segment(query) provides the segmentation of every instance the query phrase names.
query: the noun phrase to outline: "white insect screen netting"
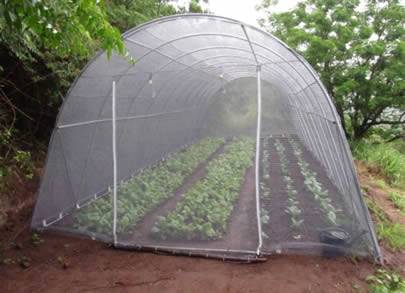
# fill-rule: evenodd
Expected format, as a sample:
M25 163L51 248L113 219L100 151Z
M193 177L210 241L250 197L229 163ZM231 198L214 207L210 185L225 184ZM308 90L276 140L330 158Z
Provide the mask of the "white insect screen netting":
M72 86L60 112L50 145L48 157L32 222L33 228L59 230L88 236L126 248L152 249L241 258L254 258L259 254L296 253L334 255L349 254L379 257L379 250L367 209L362 200L351 157L333 105L310 66L302 58L271 35L233 20L209 15L179 15L153 21L123 34L130 54L136 59L135 65L114 54L109 61L102 52L92 60ZM115 206L113 198L113 81L115 81L117 194Z

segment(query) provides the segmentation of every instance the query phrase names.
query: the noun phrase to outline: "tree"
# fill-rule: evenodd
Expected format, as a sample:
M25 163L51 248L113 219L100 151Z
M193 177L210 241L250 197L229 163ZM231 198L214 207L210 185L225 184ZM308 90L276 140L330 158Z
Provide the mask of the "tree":
M192 0L182 3L185 6L179 6L181 5L173 6L176 1L166 0L111 0L109 3L107 12L110 22L122 32L126 31L126 30L154 18L171 15L178 13L187 13L189 12L198 13L208 12L202 8L201 3L205 3L209 0Z
M125 56L126 50L120 33L132 27L159 16L173 14L189 9L174 7L169 0L17 0L12 1L0 0L0 182L5 172L3 166L10 166L24 158L30 161L30 156L22 156L21 151L38 150L38 144L47 144L60 106L67 90L84 65L98 49L105 49L109 55L114 51ZM197 9L195 5L198 1L193 0L193 9Z
M81 0L77 1L61 0L56 1L52 0L31 0L11 1L1 0L0 5L0 15L1 41L12 45L19 57L26 57L21 54L29 55L31 52L41 56L41 49L45 49L61 56L71 53L81 55L89 53L89 49L88 43L96 40L100 42L100 47L105 50L110 54L114 50L120 53L124 53L124 45L118 30L109 23L105 11L104 2L95 0ZM13 44L5 38L13 36ZM27 49L24 53L20 49Z
M280 13L271 13L272 5L277 2L273 0L266 0L257 8L265 12L265 17L260 20L261 25L303 55L319 74L322 81L333 98L347 136L352 139L358 139L364 137L372 127L379 126L399 128L403 131L405 123L405 69L404 65L405 57L405 36L404 32L405 18L405 8L396 0L306 0L300 3L291 11Z
M108 21L103 2L92 0L80 0L76 1L62 0L50 0L34 1L30 0L12 1L0 0L0 75L0 114L2 121L0 131L11 131L15 132L16 128L32 130L38 127L36 116L43 117L50 114L44 111L47 105L53 111L60 103L62 92L67 86L68 82L77 75L79 66L85 62L93 53L96 47L104 48L110 56L113 50L121 54L125 54L125 47L118 29L113 27Z
M176 14L177 12L176 8L170 4L168 0L113 0L109 2L107 13L111 24L120 29L121 32L128 30L128 29L155 18L168 15Z

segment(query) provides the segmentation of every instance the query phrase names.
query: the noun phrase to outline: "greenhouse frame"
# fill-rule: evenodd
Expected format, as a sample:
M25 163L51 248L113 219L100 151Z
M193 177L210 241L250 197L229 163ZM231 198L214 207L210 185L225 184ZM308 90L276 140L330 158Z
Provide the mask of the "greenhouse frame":
M381 254L368 210L363 200L351 153L332 100L318 76L306 60L273 35L233 19L205 14L182 14L157 19L129 30L123 36L128 53L136 62L130 62L128 56L113 55L108 60L106 52L99 52L87 65L72 85L64 100L52 136L32 222L32 229L56 231L90 237L125 249L144 250L236 260L257 261L273 254L308 254L328 256L355 255L381 260Z

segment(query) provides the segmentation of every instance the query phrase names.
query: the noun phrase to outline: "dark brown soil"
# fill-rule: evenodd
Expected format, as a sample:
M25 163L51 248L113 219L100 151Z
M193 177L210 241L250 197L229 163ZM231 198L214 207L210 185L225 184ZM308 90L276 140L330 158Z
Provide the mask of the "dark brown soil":
M311 193L306 187L304 183L305 178L301 173L297 158L294 153L292 147L288 141L288 139L283 137L284 138L280 138L280 142L284 145L286 156L289 162L288 168L290 177L294 179L294 186L297 191L297 200L299 203L299 207L302 212L302 218L304 221L300 229L302 238L298 241L307 242L319 242L319 229L327 226L325 222L323 212L320 208L318 202L316 202ZM303 151L304 160L309 161L307 152ZM313 163L312 161L311 168L314 168ZM302 145L300 149L303 149Z
M283 177L280 166L280 160L272 140L268 139L269 143L268 154L269 152L269 157L268 162L262 162L265 164L269 164L269 179L262 178L262 182L266 184L270 191L270 198L268 199L261 200L261 207L269 212L270 219L268 223L262 225L263 232L270 238L263 238L263 250L266 252L274 252L275 250L279 250L279 244L292 239L292 234L289 225L289 219L288 215L285 211L285 207L287 206L287 193L283 181Z
M311 192L304 184L305 179L301 172L298 161L288 137L280 135L267 138L268 144L269 162L270 178L266 180L262 178L270 190L271 195L269 200L262 200L262 206L269 211L270 217L269 223L263 225L263 230L269 238L264 240L264 251L272 253L281 253L279 252L322 254L322 248L319 235L321 230L331 227L326 220L325 214ZM341 210L337 216L344 226L352 233L352 226L357 227L358 225L354 218L347 213L347 209L343 204L343 197L337 188L326 175L326 172L318 160L305 147L294 135L295 140L300 146L304 160L310 165L310 169L316 172L317 179L327 191L334 207ZM282 143L285 149L285 154L288 161L288 174L293 180L292 184L297 192L296 198L299 203L301 214L299 218L304 220L303 224L299 227L299 232L293 232L290 223L290 216L284 211L288 205L287 200L288 198L286 186L281 169L280 159L274 144L276 139ZM301 235L300 239L294 239L293 235ZM356 243L356 247L362 244Z
M258 237L257 224L256 209L255 186L255 168L252 166L247 170L244 183L242 184L239 198L232 212L228 232L222 241L229 243L228 246L236 249L245 250L256 250L258 243Z
M188 257L156 255L150 253L130 252L108 248L98 242L48 234L43 236L44 242L38 247L33 246L28 242L29 235L25 233L20 240L23 246L20 250L12 249L6 251L6 256L16 261L18 257L25 256L30 259L28 268L22 268L18 263L5 265L0 265L0 291L9 293L18 292L36 293L51 292L197 292L345 292L367 292L367 286L364 280L373 270L372 265L364 261L356 263L343 258L333 260L307 256L287 256L271 257L267 262L248 265L222 262L217 260L212 260Z
M1 178L7 182L0 182L4 185L3 192L5 193L0 193L0 257L1 255L1 246L4 239L13 239L25 231L29 229L30 220L35 203L36 193L38 187L40 168L36 168L34 172L34 179L28 179L18 172L13 170L12 175L5 179Z

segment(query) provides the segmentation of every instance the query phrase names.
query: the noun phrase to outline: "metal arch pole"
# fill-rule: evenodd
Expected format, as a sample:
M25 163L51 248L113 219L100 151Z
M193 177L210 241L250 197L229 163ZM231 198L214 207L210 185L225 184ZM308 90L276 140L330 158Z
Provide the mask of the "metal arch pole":
M255 167L255 189L256 203L257 217L258 235L259 243L257 249L257 255L259 255L261 250L262 244L262 232L261 221L260 198L259 180L260 174L259 175L260 169L260 150L261 128L261 116L262 112L261 105L262 107L261 78L261 66L259 62L251 41L244 25L242 24L241 26L251 50L257 65L257 123L256 144Z
M257 119L257 123L256 146L255 169L255 187L256 191L255 194L256 198L257 220L259 239L259 244L257 249L257 253L259 256L262 245L262 238L261 215L260 205L259 182L259 175L260 167L259 169L260 161L260 150L261 128L261 118L262 110L261 108L262 104L261 81L261 67L259 64L257 67L257 113L258 111Z
M117 232L116 234L117 228L117 162L116 139L116 85L114 80L112 83L112 141L113 163L113 235L114 245L118 244L117 243Z
M205 36L217 36L232 38L248 42L251 49L253 50L253 44L264 49L265 50L270 52L286 62L286 64L290 66L298 75L302 80L306 83L305 79L303 79L302 75L297 71L295 67L290 64L284 57L275 51L267 47L263 46L256 42L250 40L247 34L246 30L245 25L241 24L243 30L246 38L239 37L234 35L221 33L199 33L186 35L173 39L161 44L154 48L150 48L150 51L146 53L139 58L138 57L138 62L147 56L152 52L161 53L159 49L172 43L175 42L186 39L191 38ZM149 46L133 40L129 38L125 40L144 47L149 48ZM256 59L259 54L258 54L253 51L252 52ZM176 63L178 58L169 57ZM188 65L177 62L185 66ZM265 58L271 61L271 59Z
M334 160L332 160L333 165L334 167L342 189L342 194L344 189L344 184L341 178L340 173L338 170ZM304 95L305 93L305 89L308 88L312 92L313 96L316 96L316 94L312 88L312 85L319 85L317 80L314 76L314 82L313 82L304 89L303 90ZM322 105L319 101L318 99L315 99L316 102L323 115L322 118L327 120L327 116ZM331 132L328 122L326 122L326 125L330 136L337 153L339 153L336 147L336 145ZM339 166L342 170L344 174L344 170L343 167L340 162ZM312 104L312 100L309 95L306 95L309 99L309 100ZM330 146L328 143L328 148L326 149L330 151ZM321 122L321 127L323 130L322 124ZM345 178L346 180L346 175Z
M319 77L314 71L312 67L308 65L307 61L300 58L298 54L290 49L297 58L299 58L304 66L311 74L315 79L320 87L325 97L331 111L337 123L337 129L340 136L341 143L343 144L344 151L349 162L350 171L355 183L355 187L358 193L360 204L366 217L366 221L371 235L376 253L375 259L382 263L382 254L380 248L378 244L378 240L374 230L373 224L367 207L364 201L361 196L361 191L358 177L354 170L355 170L355 167L348 143L344 137L344 132L342 127L340 118L337 114L336 110L331 99L326 89L321 81ZM276 39L287 48L289 47L281 41Z
M171 58L169 62L162 66L157 72L159 72L165 68L169 65L174 62L178 62L178 60L188 55L204 50L208 50L218 48L223 48L232 49L230 48L232 47L206 47L208 48L204 48L186 53L175 58ZM252 51L255 57L255 60L257 60L257 56L259 56L270 61L265 64L276 64L277 66L277 62L271 62L271 59L268 58L260 54L256 53ZM232 48L233 50L248 52L250 51L245 49L239 48ZM181 72L188 69L193 69L194 63L193 65L189 65L184 68ZM138 61L147 55L148 54L143 54ZM171 42L184 38L178 38L180 39L175 39L170 41L171 44ZM159 48L165 45L166 43L158 47ZM204 71L208 73L206 74L211 74L208 72L206 70ZM191 35L194 36L199 36L199 34L195 35ZM171 80L170 78L167 82L168 82L172 81ZM247 36L248 43L250 41ZM253 50L253 48L251 45L251 50ZM132 99L131 104L131 106L133 101ZM237 38L243 40L245 39ZM205 59L204 60L200 60L200 61L204 61ZM225 35L228 36L229 38L229 35ZM182 64L181 61L180 64ZM189 37L191 36L186 36ZM199 63L201 62L196 62ZM196 69L199 70L201 69Z

